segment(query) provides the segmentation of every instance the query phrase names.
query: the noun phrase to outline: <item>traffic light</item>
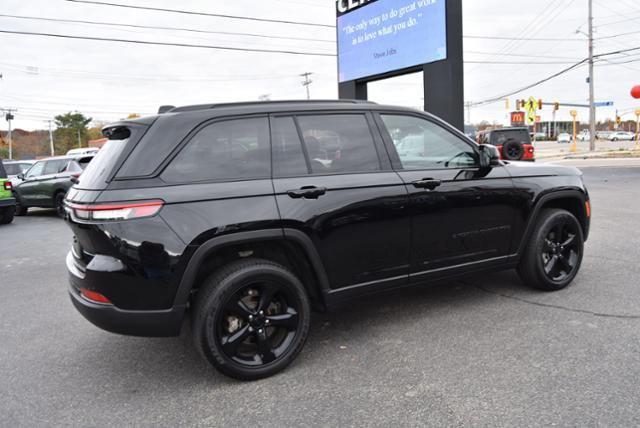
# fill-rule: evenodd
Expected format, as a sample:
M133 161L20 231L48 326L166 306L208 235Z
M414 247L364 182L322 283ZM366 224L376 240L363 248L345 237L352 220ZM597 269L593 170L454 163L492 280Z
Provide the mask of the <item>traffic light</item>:
M616 124L619 125L621 124L622 120L620 116L617 116L616 119Z
M554 105L554 111L558 111L560 106L560 103L559 102L555 102Z
M505 101L505 106L506 110L509 110L510 108L510 102L509 98L506 98Z
M544 100L540 99L538 101L538 110L542 110L543 106L543 101Z
M518 112L521 108L521 100L517 99L516 102L516 109Z

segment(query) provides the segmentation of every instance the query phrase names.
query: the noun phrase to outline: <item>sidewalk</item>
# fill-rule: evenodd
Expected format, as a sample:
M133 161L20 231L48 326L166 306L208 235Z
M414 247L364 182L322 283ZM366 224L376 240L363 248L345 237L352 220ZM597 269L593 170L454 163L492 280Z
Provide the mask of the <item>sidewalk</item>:
M598 140L596 143L596 151L593 152L589 151L589 142L578 142L577 152L571 153L571 144L561 144L551 141L535 142L536 154L536 159L540 160L559 159L600 159L623 158L633 158L640 157L640 150L635 141L621 141L615 142Z

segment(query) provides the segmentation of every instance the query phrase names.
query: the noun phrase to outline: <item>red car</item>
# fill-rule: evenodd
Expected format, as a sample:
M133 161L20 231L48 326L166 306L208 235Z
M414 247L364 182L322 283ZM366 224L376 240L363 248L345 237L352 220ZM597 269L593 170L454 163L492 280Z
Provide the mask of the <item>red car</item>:
M510 127L483 131L479 133L478 140L478 144L490 144L497 147L503 160L518 161L535 161L535 150L532 144L529 129L525 127Z

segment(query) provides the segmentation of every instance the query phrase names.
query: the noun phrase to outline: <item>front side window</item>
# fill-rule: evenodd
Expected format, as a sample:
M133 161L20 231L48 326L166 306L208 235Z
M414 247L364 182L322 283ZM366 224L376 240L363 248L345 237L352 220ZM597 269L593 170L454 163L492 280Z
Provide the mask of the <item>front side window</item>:
M309 162L313 174L324 174L379 171L381 168L373 137L365 115L361 114L340 114L338 115L326 115L298 116L297 119L302 133Z
M46 161L44 168L43 175L52 175L60 173L65 171L67 166L70 161L63 159L61 160L56 160Z
M444 128L430 121L412 116L396 115L381 115L383 121L398 153L403 169L411 170L422 169L460 168L477 166L477 155L471 145Z
M162 175L162 179L171 183L182 183L204 181L235 180L266 178L270 176L270 147L269 126L267 118L247 118L217 122L207 126L196 134L169 165Z
M36 163L28 170L28 172L26 176L27 178L31 178L41 176L45 165L45 162L41 161Z

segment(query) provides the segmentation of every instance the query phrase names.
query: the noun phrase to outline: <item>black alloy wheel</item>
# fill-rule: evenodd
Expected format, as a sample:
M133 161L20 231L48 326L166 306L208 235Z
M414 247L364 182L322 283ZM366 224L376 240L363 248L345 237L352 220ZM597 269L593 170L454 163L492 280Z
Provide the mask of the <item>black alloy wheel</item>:
M247 259L233 262L212 275L205 281L196 298L192 324L195 343L205 357L221 372L236 379L253 380L270 376L285 368L297 355L306 341L310 322L310 306L304 287L293 273L284 267L266 260Z
M299 310L296 306L296 299L281 285L272 281L264 281L248 284L229 298L224 308L219 314L216 321L216 338L226 355L237 363L248 366L259 366L271 363L284 354L292 342L300 324Z
M566 287L572 282L579 270L583 255L584 241L582 227L574 215L563 209L545 209L540 215L518 267L518 272L523 281L532 287L547 291L555 291Z
M60 192L55 195L54 204L56 211L56 212L59 217L64 218L66 214L65 208L64 205L65 193Z
M23 206L20 199L18 195L14 191L13 196L16 201L15 212L16 217L17 216L23 216L27 214L28 210L28 208Z
M562 281L572 274L578 265L581 250L578 244L578 232L574 223L568 222L562 223L560 222L555 224L546 237L542 248L541 255L544 266L545 273L552 281Z

